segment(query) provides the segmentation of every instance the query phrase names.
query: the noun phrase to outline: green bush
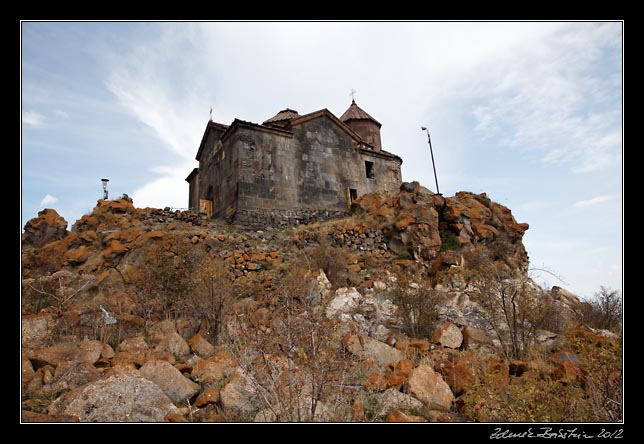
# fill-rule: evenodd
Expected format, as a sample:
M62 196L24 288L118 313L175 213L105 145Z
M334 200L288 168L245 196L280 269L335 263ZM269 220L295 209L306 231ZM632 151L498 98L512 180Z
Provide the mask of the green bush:
M461 245L458 236L450 230L440 230L439 233L441 241L441 251L445 251L452 250L456 251L460 249Z

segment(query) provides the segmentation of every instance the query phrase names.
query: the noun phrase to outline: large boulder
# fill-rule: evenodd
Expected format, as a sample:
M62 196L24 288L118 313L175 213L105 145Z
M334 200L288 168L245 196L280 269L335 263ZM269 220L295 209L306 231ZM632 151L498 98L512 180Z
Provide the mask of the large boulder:
M82 422L160 422L168 413L181 413L178 409L156 384L140 376L119 373L80 387L62 396L50 404L48 411L49 415L71 415L76 417Z
M68 415L49 415L47 414L34 412L26 410L22 410L21 415L21 421L24 423L52 423L61 422L65 423L70 422L79 422L78 418L74 416Z
M119 363L124 364L133 364L143 365L150 357L152 353L149 346L143 337L139 336L124 339L117 347L117 352L112 360L112 364L115 365Z
M49 365L56 366L60 363L73 362L83 362L91 365L97 362L103 352L103 345L100 341L94 340L89 340L78 343L62 342L50 347L38 349L34 351L30 358L39 367L45 365Z
M35 377L36 373L31 362L27 357L23 355L21 361L21 384L22 392L26 393L29 382Z
M57 396L62 393L67 392L94 381L100 379L101 374L93 365L83 362L68 362L64 363L60 363L56 368L50 383L38 390L31 396L44 397L42 398Z
M213 345L208 341L199 333L197 333L189 339L188 343L192 350L194 352L203 358L209 358L215 353L215 349Z
M448 384L454 394L458 396L476 384L477 376L476 370L479 365L476 355L472 352L467 352L457 355L446 353L440 353L440 349L431 354L434 359L434 369L441 374L443 378Z
M327 304L326 313L327 318L332 318L344 313L349 313L355 310L358 306L361 296L359 292L354 287L348 288L344 287L336 290L334 298Z
M153 382L162 389L165 394L176 404L192 397L198 392L199 386L184 376L172 365L166 361L160 360L148 360L139 370L139 374L145 378Z
M135 212L135 208L133 204L133 200L128 197L122 197L122 198L111 200L101 200L97 201L97 206L93 209L93 214L100 214L105 213L120 214L131 213Z
M493 347L493 343L485 330L473 327L467 325L462 328L461 332L463 337L463 345L464 349L469 350L476 351L485 348L489 348Z
M429 366L425 364L421 364L412 370L410 376L405 384L405 391L420 400L428 409L443 410L450 410L454 396L448 384Z
M419 416L406 414L402 412L398 411L393 411L386 417L385 421L390 423L401 422L428 422L425 418Z
M322 269L319 269L316 278L316 289L319 293L322 300L326 299L330 293L332 288L332 285L328 279L326 275Z
M257 386L253 384L250 378L241 368L237 368L226 385L220 392L221 403L224 409L238 415L247 415L259 411L258 398Z
M372 289L366 289L361 293L353 287L344 287L336 290L332 298L326 306L326 316L330 319L338 319L342 321L341 331L345 333L349 331L358 331L380 340L386 339L390 331L385 325L395 327L399 325L398 307L383 294L378 294Z
M22 239L25 244L31 245L37 247L41 247L53 241L60 240L64 238L67 234L67 221L53 209L44 209L38 213L38 217L33 218L26 223L24 228L24 232Z
M64 253L63 258L63 263L74 266L75 265L80 265L86 262L93 250L91 246L84 245L77 248L71 249Z
M203 407L207 405L216 403L220 401L220 389L214 385L213 387L209 387L202 391L196 399L194 405L198 407Z
M378 400L376 413L376 417L384 417L389 413L396 410L413 411L417 411L423 408L423 403L416 398L408 394L403 393L396 389L390 388L383 393Z
M441 344L442 346L451 348L456 349L462 345L463 341L463 336L461 331L458 326L450 322L445 322L436 332L434 336L434 341Z
M352 334L348 334L343 340L344 348L357 357L363 359L370 359L380 366L392 364L404 359L403 353L399 350L379 341L367 336Z
M237 366L235 358L231 355L224 352L220 352L207 359L198 360L192 369L191 376L194 380L206 385L215 383L230 375L236 370Z
M188 355L190 352L190 346L177 331L173 320L165 320L155 324L150 330L149 333L150 340L155 344L154 351L157 352L167 352L177 357L182 357Z
M57 325L57 317L54 308L42 310L37 314L24 315L21 322L22 342L22 346L27 349L33 349L45 347L50 344Z

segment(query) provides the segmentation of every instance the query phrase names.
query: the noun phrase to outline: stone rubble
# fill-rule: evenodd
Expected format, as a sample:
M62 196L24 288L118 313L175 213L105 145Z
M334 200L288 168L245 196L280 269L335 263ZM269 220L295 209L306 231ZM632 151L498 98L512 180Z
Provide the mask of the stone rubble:
M303 421L331 421L348 417L392 422L463 421L457 398L477 384L480 367L506 382L548 375L555 380L584 384L588 375L578 358L559 349L559 335L545 330L537 331L537 341L554 358L545 369L530 361L506 362L499 357L495 336L475 295L465 282L454 280L434 288L448 300L441 308L438 326L433 337L410 337L405 333L395 292L396 272L378 269L384 264L394 269L433 269L446 275L466 265L460 250L503 237L508 241L505 265L524 270L528 260L521 239L528 225L516 223L509 209L490 201L486 195L461 192L453 197L441 197L413 182L404 184L399 193L365 195L353 202L353 217L333 218L316 228L287 228L275 218L277 232L225 225L188 211L135 208L130 198L99 202L93 212L82 217L67 231L67 222L53 210L43 210L25 226L23 237L23 292L39 289L40 302L50 293L49 307L23 306L21 373L24 422L161 422L245 420L270 422L292 417L293 409L299 409ZM208 328L177 315L169 320L155 314L151 294L127 287L138 269L145 266L145 252L153 245L164 245L170 239L180 239L222 261L235 284L255 286L224 309L221 335L231 340L227 348L210 341ZM335 252L342 253L348 281L335 287L324 272L307 265L313 282L310 293L293 303L307 304L334 328L324 337L344 354L346 368L335 368L328 383L354 398L345 413L331 397L318 399L314 418L309 412L318 375L305 366L317 357L281 342L270 354L251 348L242 352L234 347L251 332L272 336L282 327L274 314L285 303L276 297L276 271L289 267L301 251L316 247L325 238ZM553 299L569 319L579 308L579 298L556 286L548 292L534 286L535 294ZM300 385L296 398L274 402L275 391L286 391L296 380ZM461 249L443 249L447 231ZM596 337L614 338L614 333L599 330ZM272 362L273 374L256 363ZM273 386L262 385L258 375L273 381ZM45 398L52 400L45 410L37 405Z

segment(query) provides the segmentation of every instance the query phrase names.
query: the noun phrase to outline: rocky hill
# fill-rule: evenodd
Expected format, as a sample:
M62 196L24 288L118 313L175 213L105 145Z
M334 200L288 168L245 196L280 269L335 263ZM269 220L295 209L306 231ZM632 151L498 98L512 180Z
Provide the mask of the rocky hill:
M613 333L580 327L580 300L563 289L541 290L527 275L528 257L521 240L529 225L516 222L509 209L490 200L486 195L461 192L452 197L437 196L416 183L404 183L398 193L365 195L355 202L350 217L278 230L252 231L194 213L135 207L129 198L101 201L67 231L67 222L50 208L42 211L25 225L22 240L22 421L145 422L262 421L571 421L614 420L617 413L596 397L600 390L621 384L621 344ZM561 400L542 407L544 396ZM519 394L521 406L506 401Z

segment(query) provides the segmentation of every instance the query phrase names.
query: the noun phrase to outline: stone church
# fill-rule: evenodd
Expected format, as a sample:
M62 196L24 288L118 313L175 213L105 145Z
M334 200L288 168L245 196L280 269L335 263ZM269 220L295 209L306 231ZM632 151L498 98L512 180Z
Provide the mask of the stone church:
M229 126L209 120L196 155L199 166L192 171L186 179L189 184L189 206L216 218L224 218L251 226L278 227L341 216L347 213L353 200L364 194L379 191L397 191L401 184L401 157L382 149L380 133L381 124L352 101L351 105L339 119L327 109L301 115L297 111L287 108L260 124L235 119Z

